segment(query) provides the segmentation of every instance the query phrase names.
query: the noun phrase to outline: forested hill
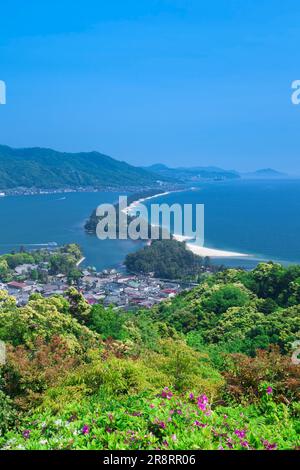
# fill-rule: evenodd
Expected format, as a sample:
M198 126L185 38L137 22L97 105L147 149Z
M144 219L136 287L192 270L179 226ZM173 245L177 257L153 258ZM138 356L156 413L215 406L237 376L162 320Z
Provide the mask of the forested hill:
M198 279L202 272L209 270L217 270L220 268L211 266L209 258L203 258L196 255L186 248L186 244L172 239L165 239L161 240L156 240L152 241L151 245L146 246L136 252L130 253L126 256L125 265L128 271L146 274L153 273L155 277L167 279Z
M32 148L16 149L6 146L0 145L0 190L11 189L19 187L53 189L87 187L91 186L96 188L130 186L134 187L157 184L158 176L148 171L114 159L106 155L96 152L64 153L44 148Z
M188 450L299 450L300 382L299 354L300 308L300 266L285 267L274 263L262 263L251 272L233 269L206 276L198 286L147 310L122 310L97 304L91 306L73 286L62 296L43 297L38 293L33 293L27 305L19 307L7 291L0 291L0 340L6 343L6 363L0 366L0 450L126 450L131 451L144 449L165 451ZM66 249L80 256L74 245Z

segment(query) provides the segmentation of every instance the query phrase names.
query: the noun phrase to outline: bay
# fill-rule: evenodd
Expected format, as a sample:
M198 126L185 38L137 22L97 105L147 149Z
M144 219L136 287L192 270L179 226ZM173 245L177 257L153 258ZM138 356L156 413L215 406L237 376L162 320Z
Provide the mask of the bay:
M272 260L284 263L300 263L300 180L284 179L282 180L243 180L206 183L202 183L192 190L171 193L163 198L157 198L156 202L171 204L204 204L205 210L205 247L248 254L249 258L240 259L226 258L214 259L214 261L228 266L241 266L252 267L260 260Z
M205 205L205 247L244 253L251 255L246 259L220 258L213 261L228 266L241 266L252 267L260 260L273 260L285 263L300 263L300 180L274 180L262 181L241 180L226 182L202 183L193 189L173 193L148 201L147 205L154 203L203 204ZM99 270L120 265L127 254L141 247L142 243L129 240L108 240L102 241L84 232L84 224L93 209L102 203L115 203L119 194L106 192L90 193L76 193L24 196L0 197L0 253L6 253L23 245L27 248L34 248L53 241L59 245L74 242L80 244L86 257L85 264L94 266Z
M28 249L33 249L53 242L59 245L75 242L81 246L85 257L85 265L94 266L99 270L119 266L124 260L126 254L137 249L141 246L141 242L136 242L129 240L106 240L100 241L97 237L87 234L84 230L84 225L89 216L98 205L104 203L115 203L118 199L118 193L108 192L77 192L79 193L52 194L21 196L10 196L0 198L0 253L7 253L13 250L18 250L21 245Z

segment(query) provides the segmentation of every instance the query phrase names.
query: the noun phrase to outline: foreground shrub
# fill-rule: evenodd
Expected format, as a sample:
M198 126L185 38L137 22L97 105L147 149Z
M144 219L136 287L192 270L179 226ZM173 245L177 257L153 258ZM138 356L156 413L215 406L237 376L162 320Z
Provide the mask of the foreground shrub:
M256 449L266 450L285 449L295 449L299 444L299 422L290 413L286 405L273 403L272 414L261 413L260 406L213 407L205 394L195 395L191 392L183 395L164 387L157 395L144 393L115 400L108 400L106 395L96 395L80 403L74 402L67 405L64 410L56 415L48 409L32 415L25 419L16 431L7 433L0 441L0 447L7 449L100 449L118 450L149 449L191 450L204 449L208 450L217 449L249 450Z
M110 396L116 396L139 393L145 390L157 390L166 379L167 381L167 376L162 372L158 370L154 370L150 365L146 365L141 359L135 360L116 357L111 355L106 360L99 356L92 360L91 364L85 364L77 369L74 373L69 375L65 382L66 386L73 386L84 385L93 393L104 392Z
M179 391L184 391L188 389L192 389L198 392L206 391L211 398L216 398L219 394L223 386L224 381L218 371L213 368L208 355L196 351L191 348L183 341L176 341L168 339L160 341L160 354L152 352L148 352L148 360L152 368L163 371L168 376L168 384L175 389Z
M40 400L42 394L48 387L57 383L64 376L79 364L79 358L72 353L66 341L58 336L54 336L48 344L43 338L36 338L32 347L20 346L15 347L11 346L7 346L7 363L3 369L3 373L5 381L6 391L15 401L20 407L25 408L33 405Z
M293 364L290 357L281 355L278 347L274 346L268 351L258 350L256 357L252 358L241 354L233 354L228 357L227 365L224 374L227 384L226 389L229 396L233 397L238 401L254 402L258 400L264 392L263 384L266 383L271 387L276 400L288 404L292 401L300 400L300 370L299 366Z
M16 421L18 416L13 404L12 400L0 390L0 438L11 428L12 428Z

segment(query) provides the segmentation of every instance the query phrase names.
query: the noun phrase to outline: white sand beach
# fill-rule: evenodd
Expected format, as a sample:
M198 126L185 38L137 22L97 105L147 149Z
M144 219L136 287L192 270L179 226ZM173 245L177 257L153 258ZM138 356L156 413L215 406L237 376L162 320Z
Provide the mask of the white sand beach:
M181 242L186 242L186 247L195 254L204 257L227 258L239 258L248 257L251 255L236 252L221 250L197 245L194 243L189 243L187 242L194 239L190 237L174 234L173 233L173 238Z
M122 212L129 214L137 207L142 203L148 200L160 197L165 196L171 193L171 191L166 191L168 192L159 193L148 197L142 198L138 200L133 202L128 206L124 209L123 208Z
M186 242L186 247L196 255L203 257L220 258L242 258L249 257L252 255L236 252L223 250L196 245L197 244L188 242L195 239L192 237L177 234L173 234L173 238L178 241L182 242ZM128 214L132 213L140 204L147 200L148 200L164 196L177 191L169 191L157 194L152 196L146 197L133 202L127 207L122 211Z

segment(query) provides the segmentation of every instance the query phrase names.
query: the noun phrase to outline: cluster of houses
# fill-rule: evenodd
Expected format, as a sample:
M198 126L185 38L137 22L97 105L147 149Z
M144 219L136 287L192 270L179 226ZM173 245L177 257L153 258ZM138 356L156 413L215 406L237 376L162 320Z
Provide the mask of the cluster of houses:
M132 309L133 307L150 308L155 304L174 296L189 286L173 281L159 280L150 275L132 275L124 272L111 269L98 272L90 270L82 270L82 276L76 286L90 304L102 303L106 306L112 305L126 309ZM31 294L36 293L40 293L46 297L59 294L63 296L68 287L67 278L64 274L60 274L53 276L48 276L48 282L43 284L37 281L30 280L30 270L36 268L32 265L22 265L17 267L15 271L17 276L21 274L23 278L28 272L28 279L21 281L16 280L5 283L0 283L0 290L6 290L11 295L15 297L18 305L25 305L28 301Z
M94 303L103 302L104 306L115 305L126 309L135 306L146 308L150 308L155 304L174 296L182 290L181 283L159 280L151 276L135 275L131 275L113 270L106 270L101 273L94 275L88 274L85 270L81 279L83 294L89 303Z

